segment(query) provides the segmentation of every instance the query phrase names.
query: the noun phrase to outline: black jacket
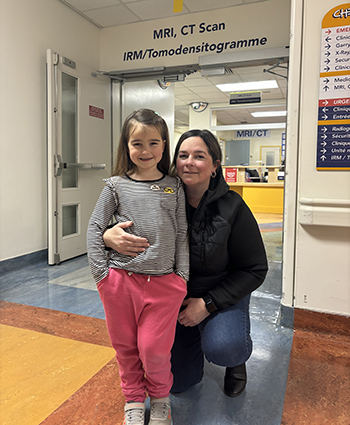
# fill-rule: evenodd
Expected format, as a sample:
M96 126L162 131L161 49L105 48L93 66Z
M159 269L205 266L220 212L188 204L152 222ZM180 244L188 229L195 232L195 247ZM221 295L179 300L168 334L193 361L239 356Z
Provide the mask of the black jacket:
M259 287L264 281L268 268L265 249L257 223L249 208L238 194L230 190L222 175L221 169L219 169L216 178L212 179L208 190L204 195L192 218L189 213L191 207L188 205L187 213L189 221L190 267L190 279L188 283L188 297L198 298L209 295L217 308L221 310L239 302L243 298Z

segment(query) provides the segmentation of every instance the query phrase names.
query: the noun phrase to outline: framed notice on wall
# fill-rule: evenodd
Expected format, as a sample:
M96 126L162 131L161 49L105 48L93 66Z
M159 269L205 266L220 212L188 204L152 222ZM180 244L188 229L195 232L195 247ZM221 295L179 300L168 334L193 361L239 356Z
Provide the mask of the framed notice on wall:
M333 8L326 13L322 21L321 36L321 48L318 113L317 152L317 170L350 170L350 3L345 3Z

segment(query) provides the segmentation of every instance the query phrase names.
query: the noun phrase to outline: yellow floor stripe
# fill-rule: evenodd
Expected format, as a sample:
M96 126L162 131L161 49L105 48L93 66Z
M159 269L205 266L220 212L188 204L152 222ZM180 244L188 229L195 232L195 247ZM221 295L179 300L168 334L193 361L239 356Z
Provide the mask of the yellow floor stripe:
M17 424L38 425L72 395L107 363L114 357L114 350L110 348L76 341L9 326L0 325L0 416L2 425L13 425Z

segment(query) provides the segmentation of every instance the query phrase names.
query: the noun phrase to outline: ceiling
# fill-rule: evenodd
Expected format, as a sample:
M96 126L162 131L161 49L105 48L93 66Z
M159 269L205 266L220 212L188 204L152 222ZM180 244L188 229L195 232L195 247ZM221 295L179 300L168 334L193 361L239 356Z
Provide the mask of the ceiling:
M250 106L232 107L225 109L220 108L217 112L217 125L228 125L249 124L285 122L287 117L254 118L251 114L251 112L267 110L279 111L286 110L287 79L285 77L263 72L264 69L269 69L269 66L255 66L257 67L235 68L230 70L230 72L222 76L202 77L199 71L187 77L185 82L179 82L175 83L175 126L188 125L189 110L188 105L192 102L209 102L213 108L217 104L225 104L229 106L230 92L224 93L217 88L215 84L220 84L244 82L259 81L275 79L279 87L274 89L262 90L261 97L262 101L269 101L270 106L263 106L260 104L251 104ZM274 69L273 71L285 76L288 69L282 68L279 70ZM273 106L278 103L281 106ZM283 68L287 65L282 64Z
M226 69L225 75L206 77L202 77L200 71L187 76L184 82L174 82L175 100L175 127L181 131L181 127L187 127L189 120L189 103L194 102L208 102L212 106L225 104L229 105L229 99L230 93L224 93L217 88L216 84L257 81L276 79L279 88L262 91L262 101L277 101L271 103L285 103L287 88L287 73L286 64L281 64L281 66L270 70L278 75L264 71L276 65L276 59L268 65ZM59 0L101 28L128 24L151 20L161 19L174 16L172 0ZM254 118L250 113L259 110L286 110L285 105L276 107L272 106L264 107L260 104L252 104L247 107L221 109L217 111L217 125L229 125L286 122L286 117L262 118ZM186 15L198 12L262 2L269 0L183 0L183 11L176 15Z

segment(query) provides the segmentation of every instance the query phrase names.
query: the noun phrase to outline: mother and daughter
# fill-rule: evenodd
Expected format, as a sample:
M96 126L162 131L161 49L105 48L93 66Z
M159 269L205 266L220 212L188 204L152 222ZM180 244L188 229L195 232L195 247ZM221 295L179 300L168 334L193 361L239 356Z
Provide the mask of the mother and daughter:
M226 368L224 380L224 392L234 398L242 393L246 384L246 363L252 352L249 312L250 293L261 285L267 272L267 260L258 225L249 209L239 195L230 191L222 175L220 147L215 136L207 130L191 130L181 136L176 147L173 162L170 170L169 135L166 123L157 113L148 109L142 109L131 114L123 124L113 176L108 179L90 219L87 236L89 263L104 307L108 332L118 360L122 390L126 400L124 425L145 425L145 400L149 395L151 408L149 425L172 425L169 394L182 392L201 381L203 375L204 359ZM110 222L113 216L117 224L111 227Z

